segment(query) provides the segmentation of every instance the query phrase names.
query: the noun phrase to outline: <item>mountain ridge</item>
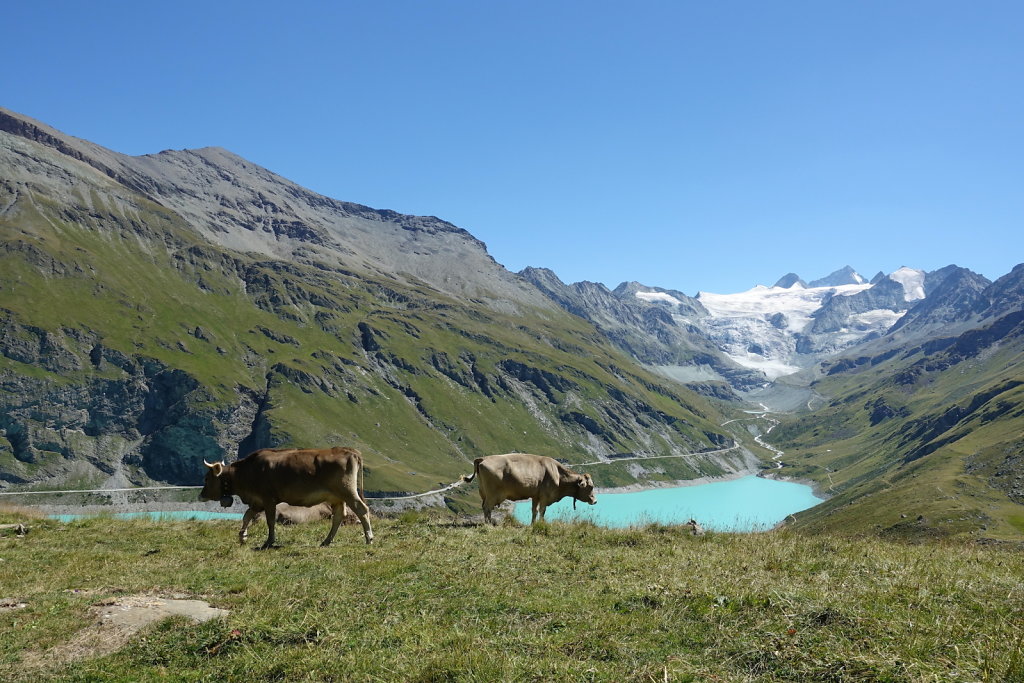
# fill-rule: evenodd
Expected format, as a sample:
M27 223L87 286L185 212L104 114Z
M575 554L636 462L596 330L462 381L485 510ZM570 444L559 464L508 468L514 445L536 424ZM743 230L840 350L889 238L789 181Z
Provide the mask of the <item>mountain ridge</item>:
M601 475L608 484L636 482L636 476L673 480L757 468L755 456L739 450L703 457L732 443L716 405L633 364L589 324L568 315L524 279L503 269L469 233L437 218L404 215L324 198L217 147L128 158L4 112L0 119L0 293L0 485L75 482L108 487L150 482L195 483L203 460L230 458L249 449L293 443L344 443L364 450L370 489L417 492L460 476L476 456L517 449L558 455L572 462L629 452L639 455L695 454L645 470L610 464Z

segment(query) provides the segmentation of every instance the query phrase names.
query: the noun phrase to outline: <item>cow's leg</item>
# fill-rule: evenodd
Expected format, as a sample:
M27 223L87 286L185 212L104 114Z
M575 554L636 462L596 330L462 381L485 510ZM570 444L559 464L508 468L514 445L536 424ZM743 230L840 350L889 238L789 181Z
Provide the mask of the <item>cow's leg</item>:
M329 532L325 540L321 543L321 547L328 546L333 540L345 514L345 505L343 502L332 505L332 524Z
M371 544L374 538L374 534L369 519L370 510L367 504L358 495L352 500L348 501L348 504L356 514L362 526L366 543ZM335 511L335 517L334 528L336 528L344 514L344 504L342 504L339 511ZM333 538L333 529L331 536Z
M271 503L264 508L264 512L269 531L267 540L261 549L268 549L273 547L275 540L276 506L276 504Z
M500 498L496 500L486 497L481 491L482 506L486 523L497 526L497 522L492 517L492 511L504 501Z
M244 514L241 528L239 534L239 543L244 544L247 538L247 530L250 525L256 518L260 511L258 508L253 507L249 507Z
M534 498L531 500L532 504L532 509L531 524L535 523L539 516L542 521L543 519L544 509L541 504L538 498Z

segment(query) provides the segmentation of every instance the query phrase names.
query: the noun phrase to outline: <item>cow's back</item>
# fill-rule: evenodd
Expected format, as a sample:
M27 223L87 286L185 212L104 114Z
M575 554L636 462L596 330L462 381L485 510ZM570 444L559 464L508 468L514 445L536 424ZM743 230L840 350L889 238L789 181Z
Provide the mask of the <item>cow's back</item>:
M553 477L557 471L557 462L552 458L530 454L511 453L482 457L476 466L480 480L481 493L488 498L511 500L520 500L533 497L539 491L556 483Z

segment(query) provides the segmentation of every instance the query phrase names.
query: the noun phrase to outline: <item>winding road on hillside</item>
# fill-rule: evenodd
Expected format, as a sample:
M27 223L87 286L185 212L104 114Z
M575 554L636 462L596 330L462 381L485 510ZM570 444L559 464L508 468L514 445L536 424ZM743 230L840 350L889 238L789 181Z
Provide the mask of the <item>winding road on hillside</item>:
M754 441L763 448L770 451L775 454L772 458L773 463L776 465L776 469L781 469L783 466L781 459L785 452L773 446L764 441L763 437L768 435L774 428L780 424L778 420L768 417L769 411L768 407L763 403L761 404L763 411L749 411L756 414L748 418L736 418L722 423L722 426L735 422L750 420L767 420L770 424L763 435L754 435Z

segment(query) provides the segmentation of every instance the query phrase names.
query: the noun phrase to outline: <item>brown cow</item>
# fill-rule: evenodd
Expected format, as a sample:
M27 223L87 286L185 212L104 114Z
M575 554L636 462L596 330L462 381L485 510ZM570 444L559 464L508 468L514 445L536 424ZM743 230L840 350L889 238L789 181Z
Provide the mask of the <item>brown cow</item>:
M373 533L368 517L369 509L360 492L362 479L362 456L356 449L335 447L330 449L263 449L231 464L203 462L209 468L200 497L206 500L219 499L224 507L232 505L232 495L237 495L249 508L244 515L239 538L244 543L247 527L262 510L266 518L269 534L262 549L272 548L275 538L276 505L281 502L301 506L311 506L326 502L333 510L331 530L321 545L326 546L331 543L344 517L346 504L354 511L362 525L367 545L373 541Z
M574 508L576 500L596 504L593 481L590 474L576 474L551 457L519 453L511 453L474 459L474 474L462 477L468 483L479 474L479 488L485 520L492 523L491 512L498 505L506 500L532 499L532 523L539 518L543 520L546 507L568 496L572 496Z

